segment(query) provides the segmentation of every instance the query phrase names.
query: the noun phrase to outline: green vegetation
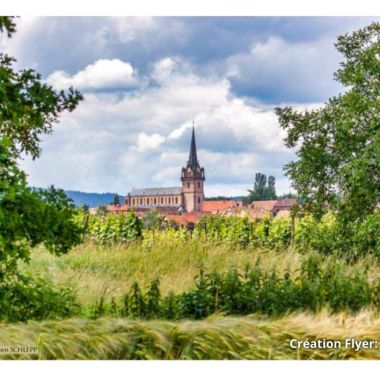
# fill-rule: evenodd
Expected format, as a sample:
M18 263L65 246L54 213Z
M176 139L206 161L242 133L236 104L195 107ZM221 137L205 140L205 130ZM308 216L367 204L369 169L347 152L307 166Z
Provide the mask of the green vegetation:
M31 189L27 186L26 175L17 165L22 153L29 155L34 159L40 156L40 136L52 132L52 125L57 122L61 112L74 110L82 98L81 94L71 88L67 91L56 91L42 80L40 75L33 70L15 71L13 67L15 59L5 54L0 54L0 238L0 318L9 320L35 318L63 317L74 311L74 297L64 289L56 289L49 283L33 276L29 277L20 273L18 267L20 262L28 262L30 258L30 249L42 243L50 252L58 254L66 253L82 240L82 229L73 221L76 210L63 191L52 187L47 190ZM0 32L6 32L10 38L16 29L13 17L0 17Z
M267 200L273 200L277 199L277 196L275 186L275 176L270 176L268 177L264 174L260 173L256 173L255 178L253 190L249 189L248 191L249 195L244 198L244 202L249 205L252 201Z
M330 98L322 108L300 112L288 107L276 109L281 127L286 130L287 136L285 140L286 146L297 149L298 160L288 164L285 168L292 181L294 187L301 199L306 199L309 210L317 217L333 210L336 214L339 227L349 246L351 236L357 227L356 223L362 221L376 210L379 204L380 184L379 176L380 170L380 90L379 79L380 63L379 59L380 49L380 23L373 23L369 26L352 33L339 36L335 46L345 59L333 77L347 89L339 95Z
M77 303L75 293L71 287L65 285L57 286L51 282L40 277L32 276L27 276L18 274L17 281L1 282L0 287L1 300L0 307L0 320L5 321L21 321L51 319L59 319L71 316L79 312L80 309Z
M110 213L90 216L85 213L78 214L76 221L78 228L86 227L90 239L99 244L127 244L138 241L143 240L143 246L150 245L153 239L162 241L166 239L178 241L196 239L201 243L226 244L234 246L283 251L290 247L292 240L292 223L290 218L276 219L269 217L253 222L247 217L223 216L217 215L203 216L192 232L184 228L165 226L163 219L157 212L152 211L145 214L141 221L132 211L122 215L115 215ZM374 212L361 222L357 221L349 242L347 242L346 234L342 232L336 217L331 213L325 215L319 220L310 215L298 216L295 221L293 248L303 251L311 251L325 255L337 255L348 261L356 260L360 257L366 255L372 255L380 257L380 212Z
M246 317L230 317L214 316L201 321L181 321L177 322L159 321L144 321L124 319L99 319L95 321L83 319L72 319L60 321L29 322L28 324L1 324L0 340L4 346L18 346L22 341L25 346L38 346L38 353L14 354L1 354L0 359L166 359L351 359L380 359L380 352L378 348L355 351L354 349L292 349L289 344L291 339L331 339L344 341L348 336L358 340L369 339L380 341L380 317L378 313L365 311L353 316L343 312L338 314L331 315L325 311L317 313L300 313L287 315L279 318L264 318L258 315Z
M170 293L167 297L161 298L158 279L153 281L144 294L138 284L134 283L129 293L123 297L123 305L120 311L121 315L147 319L157 318L172 319L202 319L212 314L221 312L225 314L244 315L255 313L260 313L270 315L277 315L296 310L308 310L317 311L326 306L334 312L344 310L357 311L365 307L380 307L379 298L380 280L370 284L365 273L357 270L350 274L350 268L340 262L331 262L326 266L322 266L319 256L311 256L301 262L301 269L298 275L294 278L295 274L287 271L282 275L278 275L275 267L269 272L263 271L258 261L253 267L247 266L244 271L234 270L229 270L224 274L214 272L208 273L201 270L192 288L188 291L181 294ZM117 312L117 308L109 307L110 312Z
M120 205L120 198L118 194L115 194L114 197L113 202L112 200L111 205L118 206Z
M142 237L142 230L143 222L132 212L120 215L116 215L111 213L105 215L99 214L102 216L92 216L87 222L88 215L85 215L87 227L93 240L100 244L124 243L128 243Z
M334 255L321 259L319 255L296 252L292 249L280 252L228 245L201 242L197 239L183 241L168 238L168 232L155 234L155 241L146 239L141 243L135 243L127 246L119 245L101 247L90 243L77 247L68 255L57 257L51 256L40 249L35 251L30 264L23 267L29 275L42 276L59 286L70 286L75 292L83 314L89 316L101 305L106 315L111 308L111 303L116 303L118 311L115 315L123 315L122 306L126 295L131 296L131 289L137 283L145 301L152 282L158 279L160 295L164 305L171 293L177 297L182 296L186 298L189 292L199 298L198 290L207 287L206 298L212 298L211 304L215 306L215 295L218 291L218 308L210 312L221 310L233 314L243 312L237 309L225 309L229 283L235 287L232 291L237 297L246 298L247 306L244 313L259 311L268 314L300 309L318 309L329 306L332 310L349 309L355 310L369 306L377 307L379 269L380 265L375 257L367 256L350 264ZM177 312L175 318L192 317L186 310L183 315ZM251 276L256 276L257 283L250 283ZM203 269L203 280L198 276ZM334 288L333 294L328 292Z

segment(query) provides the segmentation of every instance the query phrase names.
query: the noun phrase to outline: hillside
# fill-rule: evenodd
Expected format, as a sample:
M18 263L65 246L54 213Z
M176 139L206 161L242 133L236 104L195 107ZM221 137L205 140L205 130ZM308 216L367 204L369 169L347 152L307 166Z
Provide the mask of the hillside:
M78 206L86 205L90 207L96 207L100 205L107 205L114 201L114 193L88 193L79 191L65 190L66 195L71 199L72 199L75 205ZM123 203L123 196L119 194L120 203Z
M103 193L90 193L79 191L69 190L65 190L66 195L73 200L74 204L79 207L80 206L86 205L90 207L96 207L102 205L107 205L113 202L115 193L109 193L111 192ZM226 199L236 201L241 201L243 198L243 196L238 196L234 197L210 197L205 199L209 200L213 200ZM120 203L123 203L124 196L119 194L120 199Z

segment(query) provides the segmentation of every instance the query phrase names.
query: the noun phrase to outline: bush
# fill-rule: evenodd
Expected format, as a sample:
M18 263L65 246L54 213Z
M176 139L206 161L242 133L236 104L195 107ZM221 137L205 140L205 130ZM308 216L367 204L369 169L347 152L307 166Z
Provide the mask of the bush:
M354 245L355 243L356 252L359 256L365 254L369 253L374 255L380 259L380 213L377 212L367 217L362 223L356 223L355 228Z
M102 217L96 216L91 216L88 225L88 233L92 239L101 244L107 244L122 243L127 244L142 237L142 222L133 212L129 212L121 215L108 214Z
M44 279L28 277L24 275L18 275L1 283L0 284L0 320L11 321L25 321L31 319L37 320L48 319L59 319L68 317L79 311L79 307L76 303L75 296L69 287L61 287L56 289L53 285Z
M380 304L379 292L380 286L380 281L370 283L365 272L351 269L349 265L331 259L326 262L317 255L312 255L303 261L298 276L292 276L286 271L281 275L274 269L266 273L262 268L259 262L243 271L232 269L225 273L219 273L215 272L207 273L202 269L197 277L193 288L183 293L175 295L171 293L165 297L161 297L158 280L153 281L145 293L136 282L128 293L123 298L122 315L135 318L154 319L158 318L173 319L202 319L216 312L234 315L245 315L255 313L262 313L268 315L278 315L299 310L310 310L315 312L328 307L332 312L347 311L355 312L363 308L370 307L379 308ZM94 317L102 316L98 314Z

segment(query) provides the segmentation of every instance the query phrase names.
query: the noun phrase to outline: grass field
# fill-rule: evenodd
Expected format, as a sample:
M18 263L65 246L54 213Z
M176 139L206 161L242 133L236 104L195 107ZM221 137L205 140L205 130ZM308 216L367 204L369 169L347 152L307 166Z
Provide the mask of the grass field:
M139 245L103 247L92 243L83 244L64 256L56 257L50 254L42 247L34 250L30 264L24 267L27 271L47 278L58 284L71 284L77 291L80 302L86 304L94 302L104 294L108 297L121 297L130 287L135 280L144 287L156 278L160 278L162 294L166 294L171 291L180 292L192 286L201 266L211 270L222 272L234 267L241 268L248 264L254 264L258 258L268 270L275 266L280 271L290 267L295 272L299 266L301 255L291 251L279 253L230 247L223 245L210 245L198 244L195 240L184 242L156 242L153 246Z
M178 322L156 321L137 321L125 319L103 319L97 320L73 319L58 321L30 322L26 324L0 324L0 339L2 347L21 346L38 346L38 353L16 354L2 353L0 359L380 359L380 352L378 348L356 351L352 349L346 349L343 344L341 349L292 349L289 344L290 339L336 339L344 341L347 337L380 341L380 314L368 311L363 311L354 316L343 313L331 315L324 311L317 314L297 313L274 319L257 316L237 317L214 316L202 321L182 321Z
M243 268L248 264L254 264L258 259L263 269L268 271L274 269L280 273L288 269L295 276L298 272L302 261L307 255L290 249L281 252L253 249L224 245L200 244L195 240L190 241L157 241L151 246L136 244L128 247L120 246L105 247L91 243L83 244L77 247L68 254L58 257L51 255L42 247L34 250L30 264L23 268L28 272L45 277L58 284L71 284L77 293L80 304L87 305L97 301L103 294L107 298L123 296L129 289L132 283L136 281L144 287L148 285L154 278L159 278L161 283L160 289L164 295L171 291L178 293L188 289L194 284L194 277L198 275L200 267L204 266L208 271L224 272L231 268ZM349 266L353 270L357 268L368 270L368 276L372 279L380 277L380 262L368 256ZM337 259L326 257L325 261Z
M343 340L349 337L380 340L380 314L374 310L362 310L356 314L342 313L332 314L325 309L317 313L299 312L275 318L256 314L242 317L215 315L200 321L181 321L117 319L113 317L97 319L75 318L58 321L31 321L27 323L4 323L0 325L0 346L25 345L40 347L38 354L10 354L2 353L1 358L40 359L346 359L350 358L367 359L380 359L380 349L372 349L356 352L352 349L316 350L295 350L289 347L289 339L336 339ZM85 308L95 303L103 294L107 299L123 297L134 281L138 281L142 286L147 286L151 280L160 277L162 294L172 291L178 293L192 287L201 266L220 272L233 268L242 268L259 260L262 268L279 272L289 271L293 277L298 273L302 262L308 254L290 249L284 252L253 249L245 249L224 245L201 244L194 239L189 241L157 241L153 244L104 247L88 242L77 247L66 255L55 257L41 247L34 249L30 264L23 266L24 271L50 279L56 284L70 284L76 292L80 305ZM347 271L358 269L367 270L367 276L372 280L380 276L380 263L375 259L368 256L352 264L347 265ZM325 262L339 259L331 256L325 258Z

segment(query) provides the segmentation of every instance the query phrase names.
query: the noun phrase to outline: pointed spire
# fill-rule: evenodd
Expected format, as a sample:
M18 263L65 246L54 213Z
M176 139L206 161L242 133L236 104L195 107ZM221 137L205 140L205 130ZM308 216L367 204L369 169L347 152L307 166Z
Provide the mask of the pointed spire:
M194 122L193 120L192 136L190 148L189 159L187 163L187 166L193 168L198 167L199 165L197 157L196 143L195 138L195 131Z

